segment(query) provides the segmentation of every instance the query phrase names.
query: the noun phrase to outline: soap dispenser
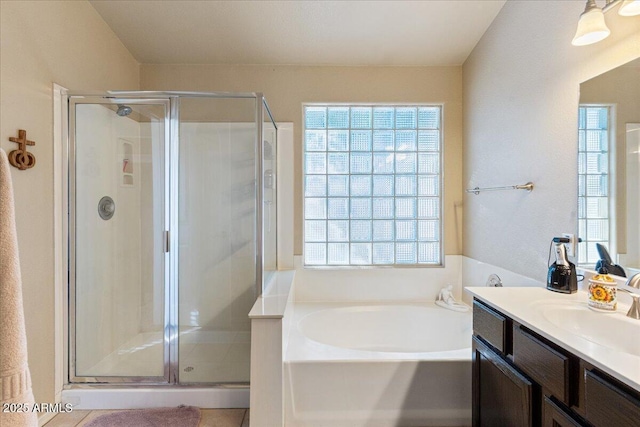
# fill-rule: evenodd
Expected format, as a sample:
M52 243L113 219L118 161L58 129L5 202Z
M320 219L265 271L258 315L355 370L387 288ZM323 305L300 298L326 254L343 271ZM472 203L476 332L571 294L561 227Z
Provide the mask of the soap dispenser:
M610 312L615 312L617 308L617 283L614 278L609 275L606 267L602 266L598 271L598 273L589 279L589 295L588 304L589 308L599 311Z

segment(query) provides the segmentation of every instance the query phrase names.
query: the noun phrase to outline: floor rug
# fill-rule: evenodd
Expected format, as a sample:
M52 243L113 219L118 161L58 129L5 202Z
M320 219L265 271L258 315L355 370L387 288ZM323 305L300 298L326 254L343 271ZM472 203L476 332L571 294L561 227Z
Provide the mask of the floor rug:
M98 417L86 424L85 427L197 427L199 423L201 414L199 408L190 406L180 406L171 408L155 408L135 410L129 410L105 414Z

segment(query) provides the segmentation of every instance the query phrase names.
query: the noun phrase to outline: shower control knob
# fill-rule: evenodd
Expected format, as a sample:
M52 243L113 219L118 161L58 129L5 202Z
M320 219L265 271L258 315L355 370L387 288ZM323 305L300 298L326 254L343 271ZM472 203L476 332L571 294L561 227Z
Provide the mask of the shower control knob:
M112 198L108 196L103 196L100 200L98 204L98 213L100 217L104 220L108 220L112 218L115 212L115 203Z

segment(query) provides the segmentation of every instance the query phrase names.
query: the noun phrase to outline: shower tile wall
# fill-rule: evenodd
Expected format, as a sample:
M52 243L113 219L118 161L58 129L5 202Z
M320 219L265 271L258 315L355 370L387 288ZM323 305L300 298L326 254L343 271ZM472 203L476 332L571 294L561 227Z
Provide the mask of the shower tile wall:
M180 382L236 382L249 380L249 358L250 322L247 315L256 298L255 283L255 124L205 123L181 123L180 168L179 236L180 338Z
M164 211L163 184L164 176L160 167L153 167L163 163L163 154L161 149L164 145L164 127L162 122L153 122L149 123L140 123L141 143L141 152L139 165L141 192L141 217L146 218L153 218L153 227L143 227L141 235L141 242L142 248L157 248L163 245L161 233L154 234L153 230L163 230L164 226L160 212ZM160 250L142 250L141 297L141 312L140 331L144 333L162 330L164 322L164 310L165 288L163 269L164 252Z
M120 141L125 140L133 145L134 153L140 150L140 135L138 123L130 119L117 116L111 110L99 105L79 105L77 109L76 193L77 253L76 283L83 285L77 287L76 298L78 302L76 316L79 320L77 328L78 374L91 372L93 366L138 334L140 324L141 244L140 185L125 187L120 184L120 161L118 157ZM112 219L106 221L100 218L97 212L97 203L104 196L112 196L116 205L116 212Z

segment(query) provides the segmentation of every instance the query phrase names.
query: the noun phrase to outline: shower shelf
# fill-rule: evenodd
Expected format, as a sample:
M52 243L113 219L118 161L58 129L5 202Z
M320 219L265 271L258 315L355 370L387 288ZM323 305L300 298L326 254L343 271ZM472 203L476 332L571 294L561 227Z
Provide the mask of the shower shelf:
M133 187L135 183L134 167L133 156L134 158L133 150L134 146L132 142L123 139L119 139L120 143L121 172L121 185L124 187Z

